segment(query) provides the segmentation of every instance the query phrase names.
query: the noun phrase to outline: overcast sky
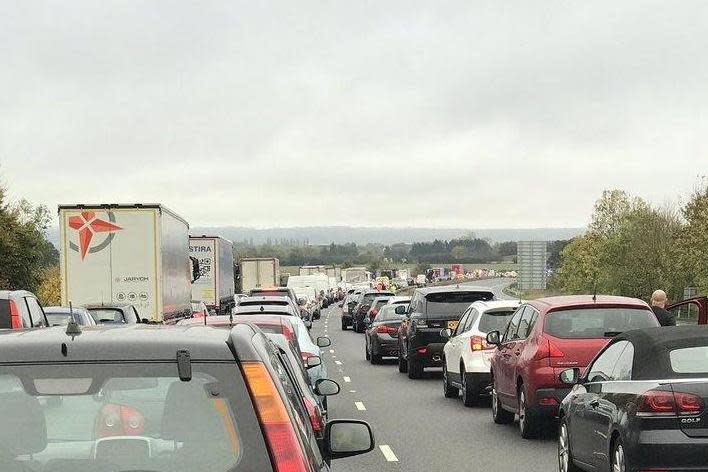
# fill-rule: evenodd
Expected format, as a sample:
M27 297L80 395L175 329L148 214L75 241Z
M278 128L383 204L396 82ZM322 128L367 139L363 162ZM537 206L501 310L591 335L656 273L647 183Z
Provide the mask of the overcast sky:
M674 202L708 172L708 1L535 1L289 0L281 2L239 1L59 1L0 1L0 177L14 196L55 207L59 202L162 202L184 216L194 225L281 226L330 224L490 228L501 227L585 226L595 200L604 188L622 188L658 204Z

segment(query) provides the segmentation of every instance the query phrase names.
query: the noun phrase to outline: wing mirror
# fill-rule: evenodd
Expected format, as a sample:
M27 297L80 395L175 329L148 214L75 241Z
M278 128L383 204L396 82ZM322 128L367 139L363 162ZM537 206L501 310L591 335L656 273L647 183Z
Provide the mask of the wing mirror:
M329 337L321 336L317 338L316 342L317 346L321 348L328 347L331 345L331 340Z
M311 329L313 324L311 323L313 322L308 319L304 319L306 320L303 320L305 327L309 330Z
M320 379L316 381L314 391L318 396L331 396L339 394L340 390L340 387L338 383L330 379Z
M321 358L318 356L311 356L306 359L305 364L306 369L310 369L321 365L322 363Z
M332 459L338 459L363 454L373 450L375 443L373 433L369 424L363 421L351 420L330 420L326 425L325 430L324 441L326 448L326 455Z
M395 313L398 315L406 315L407 313L407 307L404 305L397 305L395 309Z
M486 340L488 344L497 346L501 344L500 337L500 332L495 330L488 333L486 337Z
M580 378L580 370L577 368L571 368L562 371L559 375L559 380L564 384L570 385L574 385L578 383Z
M449 339L452 337L452 333L451 329L447 328L446 329L442 329L440 332L440 336L444 339Z

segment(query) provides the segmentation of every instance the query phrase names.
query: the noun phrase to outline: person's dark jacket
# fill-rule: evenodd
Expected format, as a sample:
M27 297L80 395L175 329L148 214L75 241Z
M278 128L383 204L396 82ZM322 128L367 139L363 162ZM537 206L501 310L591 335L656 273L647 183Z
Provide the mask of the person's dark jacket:
M661 326L676 326L676 320L673 314L661 307L657 306L652 306L652 309L656 316Z

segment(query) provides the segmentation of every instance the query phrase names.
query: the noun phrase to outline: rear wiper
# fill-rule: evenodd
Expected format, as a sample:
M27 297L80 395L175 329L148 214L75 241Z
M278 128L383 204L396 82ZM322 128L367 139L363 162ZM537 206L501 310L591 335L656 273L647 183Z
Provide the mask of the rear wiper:
M620 331L609 331L604 333L604 337L608 337L609 338L617 336L623 333Z

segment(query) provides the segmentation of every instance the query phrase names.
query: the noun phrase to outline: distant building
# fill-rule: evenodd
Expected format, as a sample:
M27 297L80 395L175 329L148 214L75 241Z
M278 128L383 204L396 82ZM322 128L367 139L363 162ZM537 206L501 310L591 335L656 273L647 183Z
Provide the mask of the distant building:
M547 265L547 241L519 241L517 244L517 252L518 272L517 285L520 290L542 290L546 289Z

